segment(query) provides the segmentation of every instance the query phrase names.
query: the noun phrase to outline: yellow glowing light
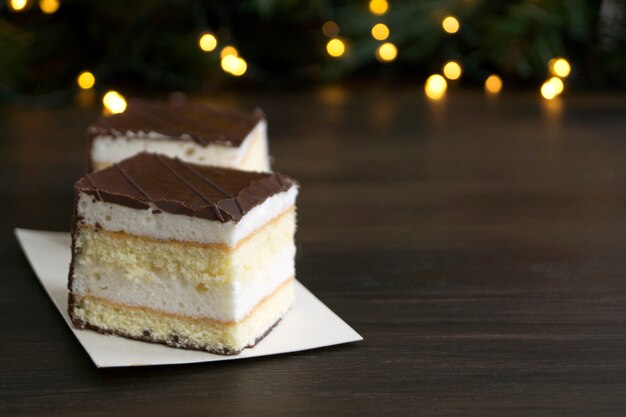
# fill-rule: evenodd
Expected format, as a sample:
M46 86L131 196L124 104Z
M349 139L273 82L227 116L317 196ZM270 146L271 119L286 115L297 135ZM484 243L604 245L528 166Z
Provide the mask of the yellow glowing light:
M40 0L39 2L39 6L42 12L46 14L52 14L56 12L59 8L60 6L60 1L58 0Z
M227 55L222 58L221 63L222 69L226 72L231 74L235 76L240 76L244 74L247 70L247 64L245 60L239 57L232 55Z
M426 81L424 89L426 94L430 99L437 100L443 97L447 89L447 83L444 77L438 74L434 74L429 77Z
M60 6L60 1L58 0L40 0L39 5L40 8L43 13L48 14L52 14L56 12Z
M222 59L229 55L232 56L238 57L238 52L236 48L232 46L226 46L221 50L220 55L220 56Z
M337 38L332 38L334 39L329 40L326 46L327 51L330 56L333 57L341 57L345 52L346 47L343 41Z
M215 36L213 34L209 33L203 33L199 39L199 46L203 51L208 52L213 51L217 46L217 40Z
M14 11L18 12L21 11L25 10L25 9L28 5L28 0L10 0L8 3L10 8Z
M564 89L564 84L562 80L560 78L556 77L551 77L547 82L551 84L554 88L556 93L556 95L558 95L562 93Z
M231 71L231 74L235 76L240 76L244 74L247 70L247 64L245 60L241 58L238 57L236 62L234 66Z
M500 92L503 86L503 83L501 79L498 75L492 74L486 79L484 87L487 92L492 94L496 94Z
M443 70L444 76L451 80L454 80L459 79L462 73L462 68L460 64L458 62L454 61L449 61L444 65Z
M457 33L460 27L460 23L459 21L456 17L452 16L448 16L443 19L443 20L441 24L444 31L450 34L452 34Z
M382 23L378 23L372 27L371 33L374 39L382 41L388 38L390 33L389 29L386 25Z
M78 77L77 78L77 82L78 86L82 89L89 89L93 87L95 83L95 77L92 73L88 71L83 71L85 72L80 73Z
M397 48L394 44L390 42L386 42L379 46L376 53L377 58L381 61L388 62L393 61L397 56Z
M230 73L237 65L237 59L238 57L234 55L225 55L221 60L221 66L224 71Z
M380 15L384 15L388 10L389 5L388 4L387 0L371 0L369 4L369 9L372 14L380 16Z
M322 31L326 37L334 37L338 35L339 33L339 27L336 22L332 21L326 21L322 27Z
M545 81L540 90L541 94L544 98L548 100L552 100L554 98L558 95L557 90L557 89L553 84L548 81Z
M567 77L571 71L571 67L569 63L566 59L562 58L557 58L550 60L549 65L548 65L551 73L556 76L563 78Z
M105 108L109 112L113 114L122 113L124 112L127 106L126 100L121 94L116 91L109 91L103 96L102 102Z

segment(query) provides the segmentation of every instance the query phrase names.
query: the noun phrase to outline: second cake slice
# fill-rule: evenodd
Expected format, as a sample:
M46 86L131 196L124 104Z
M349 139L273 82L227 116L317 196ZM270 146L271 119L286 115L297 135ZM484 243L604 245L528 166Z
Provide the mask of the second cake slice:
M181 103L178 104L134 99L128 101L128 106L123 113L100 118L88 128L88 151L90 170L96 170L104 168L143 151L157 153L171 157L176 157L191 163L255 171L270 171L265 115L259 110L248 113L221 110L201 104Z
M73 228L73 250L69 281L69 313L75 326L152 342L225 354L233 354L253 345L272 329L289 308L293 299L294 262L295 204L299 186L293 179L278 173L255 173L195 165L153 154L144 153L105 169L85 176L75 184L75 208Z

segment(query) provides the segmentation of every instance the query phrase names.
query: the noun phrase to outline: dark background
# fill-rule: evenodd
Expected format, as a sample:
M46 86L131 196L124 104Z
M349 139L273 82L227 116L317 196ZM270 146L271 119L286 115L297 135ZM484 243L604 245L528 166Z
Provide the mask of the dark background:
M83 104L97 102L107 89L115 89L126 95L166 94L173 90L213 95L225 90L240 89L285 90L319 83L360 80L364 83L383 85L420 85L431 74L440 72L445 62L456 59L463 67L463 77L453 86L480 87L490 74L498 74L504 81L505 87L537 91L549 75L547 65L552 58L565 57L573 65L566 89L626 89L626 5L620 0L454 0L388 1L385 14L377 15L370 11L370 1L276 0L215 1L199 0L141 0L130 2L123 0L28 0L24 9L17 11L11 6L15 0L1 0L0 5L0 103L32 107L64 105L76 100ZM247 63L247 72L236 78L221 70L220 51L225 45L235 46ZM90 99L77 96L76 76L87 69L96 76L95 95ZM376 50L385 41L397 46L398 54L394 62L380 63L376 57ZM326 52L326 43L333 37L341 39L348 49L341 57L333 58ZM198 40L203 33L212 33L219 43L214 51L204 53L199 47ZM372 37L371 29L375 23L385 23L391 32L388 39L380 42ZM458 32L450 35L441 28L445 16L455 16L461 24ZM323 33L324 22L336 22L339 33ZM58 3L58 8L51 14L44 13L41 4Z

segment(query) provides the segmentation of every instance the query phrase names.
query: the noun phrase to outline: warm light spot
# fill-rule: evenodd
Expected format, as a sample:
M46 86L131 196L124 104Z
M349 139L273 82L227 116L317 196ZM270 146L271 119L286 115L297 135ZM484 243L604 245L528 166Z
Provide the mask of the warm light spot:
M240 76L244 74L247 70L247 64L245 60L241 58L238 57L236 62L234 66L231 71L231 74L235 76Z
M557 95L558 95L562 93L564 89L564 84L562 80L560 78L556 77L552 77L547 81L554 87L556 94Z
M500 92L503 86L503 83L501 79L498 75L492 74L486 79L484 87L487 92L492 94L496 94Z
M56 12L59 8L60 6L60 1L58 0L40 0L39 5L40 8L43 13L48 14L52 14Z
M339 27L337 23L333 21L326 21L322 27L322 31L326 37L334 37L338 35L339 33Z
M237 59L238 57L234 55L225 55L221 60L221 66L224 71L229 73L238 65L237 63Z
M434 74L429 77L426 81L425 86L425 93L430 99L437 100L443 97L447 89L447 83L444 77L438 74Z
M236 62L237 58L235 55L225 55L221 60L221 66L224 71L230 73L235 66L236 66Z
M552 100L554 98L558 95L556 87L551 83L549 81L545 81L540 90L541 94L544 98L548 100Z
M378 23L372 27L371 33L374 39L382 41L388 38L390 33L389 29L386 25L382 23Z
M208 52L213 51L217 46L217 40L215 36L213 34L209 33L203 33L199 39L199 46L203 51Z
M384 15L388 10L389 5L388 4L387 0L371 0L369 4L369 9L372 14L380 16L380 15Z
M14 11L18 12L21 11L25 10L25 9L28 5L28 0L10 0L8 3L10 8Z
M241 58L234 55L227 55L222 58L221 62L221 66L224 71L231 74L235 76L240 76L244 74L247 70L247 64L244 59Z
M43 13L48 14L52 14L56 12L59 8L60 6L60 1L58 0L40 0L39 5L39 6Z
M446 77L451 80L454 80L459 79L462 73L462 68L458 62L454 61L449 61L444 65L443 70L443 72Z
M237 57L239 55L237 50L235 47L231 46L226 46L221 50L220 55L220 56L222 59L230 55Z
M333 38L327 43L326 48L329 55L333 57L341 57L345 52L345 45L343 41L337 38Z
M377 57L380 61L389 62L394 60L397 56L397 48L394 44L390 42L386 42L379 46L376 53Z
M443 19L442 23L442 27L444 31L450 34L454 34L454 33L458 32L459 28L460 28L460 24L457 18L453 16L448 16Z
M550 60L549 64L548 64L550 72L554 75L563 78L569 75L571 71L571 67L569 63L566 59L562 58L557 58Z
M121 113L125 111L127 104L125 98L121 94L116 91L108 91L104 96L102 100L104 106L107 111L113 114Z
M77 78L77 82L78 86L82 89L89 89L93 87L95 83L95 77L92 73L88 71L83 71L85 72L80 73L78 77Z

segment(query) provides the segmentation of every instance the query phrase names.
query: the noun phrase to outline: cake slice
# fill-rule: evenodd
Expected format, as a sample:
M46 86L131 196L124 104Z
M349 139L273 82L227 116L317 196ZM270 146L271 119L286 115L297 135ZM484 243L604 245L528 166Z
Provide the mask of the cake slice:
M187 162L255 171L269 171L270 167L265 118L260 110L250 113L236 112L220 110L201 104L173 103L139 100L129 100L126 110L122 113L101 118L88 128L88 155L90 171L104 168L143 151L151 152L179 158Z
M271 330L291 306L293 298L296 214L295 202L299 187L296 181L280 173L257 173L191 164L156 154L142 153L110 167L87 175L75 183L75 204L72 233L72 257L69 278L69 314L75 327L183 348L202 350L222 354L235 354L247 347L253 346Z

